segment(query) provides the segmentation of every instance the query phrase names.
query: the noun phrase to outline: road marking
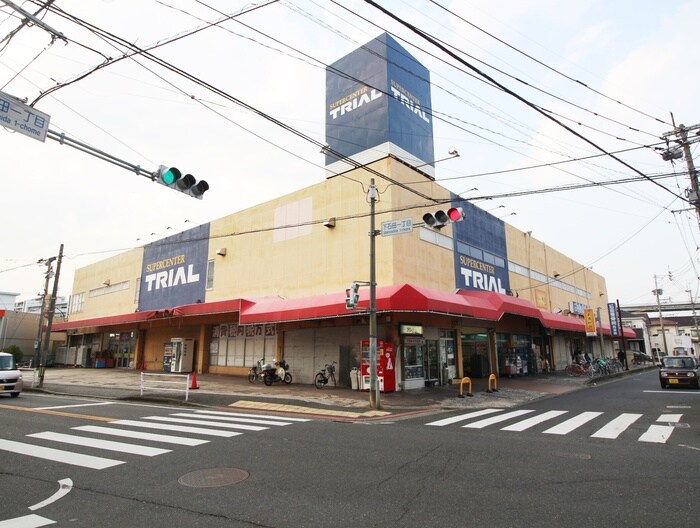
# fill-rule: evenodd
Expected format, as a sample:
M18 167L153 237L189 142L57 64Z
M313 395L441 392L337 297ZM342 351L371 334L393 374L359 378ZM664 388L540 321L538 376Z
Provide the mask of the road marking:
M73 484L72 480L70 478L66 478L58 481L59 485L59 489L50 497L28 508L29 510L33 511L44 507L55 502L61 498L66 495L72 490Z
M229 407L236 407L269 410L275 412L291 412L299 414L307 414L345 418L363 418L380 417L392 414L387 411L374 410L361 412L345 411L330 409L315 408L295 405L239 400L229 405Z
M239 432L209 429L198 427L180 426L172 424L165 424L150 422L145 422L134 420L118 420L111 423L115 425L122 425L145 428L174 431L223 437L231 437L243 434Z
M534 412L534 410L516 410L494 417L488 418L467 424L461 427L468 428L475 428L480 429L488 426L497 423L529 413Z
M35 408L26 408L0 404L0 409L5 409L9 410L26 412L58 416L84 419L89 420L110 422L114 420L114 418L87 415L75 413L71 413Z
M565 435L602 414L602 412L584 412L576 416L565 421L558 425L544 431L542 433L550 434Z
M266 420L250 418L244 418L233 416L206 414L205 416L215 420L238 422L262 425L281 426L291 425L293 422L289 422L270 420ZM184 413L175 413L170 416L186 417L200 419L204 416L202 414Z
M261 414L237 413L233 412L204 410L196 410L196 414L216 415L227 416L232 416L248 418L259 418L269 420L282 420L292 422L308 422L313 420L308 418L284 417Z
M537 416L532 417L503 428L500 430L512 431L516 431L520 432L548 420L567 413L569 411L553 410L554 411L549 411Z
M477 417L502 411L504 409L491 409L489 408L476 411L461 415L451 417L436 421L427 424L425 425L438 426L443 426L462 421L475 417Z
M168 416L150 416L142 418L144 419L186 424L212 426L227 429L238 429L250 431L260 431L268 429L267 427L239 424L231 424L213 421L199 420L191 420L179 418L175 418Z
M0 528L38 528L56 523L56 521L38 515L32 514L26 516L0 521Z
M71 429L82 431L108 435L152 441L188 446L194 446L209 443L209 440L183 437L137 431L107 427L95 426L79 426Z
M672 394L691 394L695 395L700 396L700 391L695 390L693 391L688 391L670 390L666 389L668 390L645 390L642 392L647 393Z
M8 440L0 439L0 449L2 450L68 464L78 466L94 469L103 469L126 463L123 461L115 460L87 455L84 455L56 449L25 444Z
M615 439L624 431L638 419L643 416L642 414L628 413L623 413L590 436L596 438Z
M665 443L669 438L674 430L673 426L650 425L647 431L639 437L638 441L642 442L657 443Z
M97 406L112 405L116 404L118 402L96 402L92 403L82 404L66 405L60 406L42 407L34 408L40 410L50 410L70 408L81 407Z
M700 448L698 447L690 446L682 444L679 444L679 447L687 448L693 450L700 451Z
M27 435L28 437L81 446L101 449L144 456L155 456L170 452L171 450L126 443L94 438L86 437L46 431Z
M655 421L659 422L674 423L678 423L683 415L681 414L663 414Z

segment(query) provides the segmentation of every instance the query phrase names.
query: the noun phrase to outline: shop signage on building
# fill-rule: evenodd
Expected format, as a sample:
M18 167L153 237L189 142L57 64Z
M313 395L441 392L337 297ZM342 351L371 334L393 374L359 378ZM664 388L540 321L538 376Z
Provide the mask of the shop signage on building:
M205 301L205 296L209 230L209 223L144 246L144 250L138 307L140 311L165 309Z
M382 145L392 144L399 148L395 152L405 152L428 164L434 162L433 131L431 108L430 72L414 58L391 36L385 33L330 65L326 74L326 141L331 151L350 157ZM325 165L331 165L339 160L336 156L328 153Z
M611 333L611 337L621 337L621 332L620 325L616 303L608 303L607 305L610 323Z

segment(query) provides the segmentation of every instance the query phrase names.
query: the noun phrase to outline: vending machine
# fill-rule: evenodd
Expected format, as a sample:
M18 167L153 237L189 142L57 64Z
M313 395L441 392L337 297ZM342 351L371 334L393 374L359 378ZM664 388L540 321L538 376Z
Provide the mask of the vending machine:
M194 345L194 340L190 338L171 338L172 348L171 372L191 372L193 369Z
M377 340L377 376L380 392L392 392L396 390L395 352L393 343L387 343ZM361 342L361 355L360 362L361 366L360 377L360 390L369 391L371 383L370 360L370 348L368 339Z

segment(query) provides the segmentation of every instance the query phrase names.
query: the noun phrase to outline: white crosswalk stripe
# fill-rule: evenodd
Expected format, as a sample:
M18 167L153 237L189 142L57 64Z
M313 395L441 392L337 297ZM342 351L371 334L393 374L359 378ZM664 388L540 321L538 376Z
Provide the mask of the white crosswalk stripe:
M623 413L611 421L602 428L595 432L591 437L598 438L614 439L616 438L637 420L642 417L642 414L628 413Z
M568 411L562 411L552 410L554 411L549 411L537 416L532 417L509 426L504 427L502 430L512 431L516 431L520 432L535 426L546 421L554 418L566 413Z
M584 424L603 414L602 412L584 412L555 426L544 431L545 434L551 434L564 435L578 428Z
M537 412L529 409L523 409L505 412L503 408L487 408L456 415L424 424L429 426L442 427L469 422L459 427L468 429L482 429L516 419L522 416ZM622 434L639 421L645 415L637 413L621 413L595 429L590 438L613 440L618 439ZM662 414L654 424L650 425L647 431L638 438L639 442L660 443L667 442L676 426L680 422L682 414L669 414ZM575 415L540 432L542 433L561 436L569 434L598 419L606 413L598 411L585 411ZM571 412L564 410L549 410L525 418L500 428L501 431L521 432L531 429L546 422L550 422Z
M512 411L498 416L487 418L468 424L461 426L467 428L483 428L493 424L498 423L526 414L534 412L534 410L518 410L516 411Z
M209 443L208 437L230 438L242 435L246 432L260 432L274 428L310 421L310 419L204 410L190 412L180 412L165 416L150 415L136 420L127 419L115 420L103 426L88 425L70 428L77 434L47 431L28 434L27 439L50 442L52 447L0 439L0 450L28 456L87 468L100 470L126 463L126 461L75 452L56 448L60 444L91 449L115 452L118 459L128 455L153 457L171 452L172 449L143 445L138 442L148 442L191 447ZM109 436L132 440L136 442L108 440L102 436Z

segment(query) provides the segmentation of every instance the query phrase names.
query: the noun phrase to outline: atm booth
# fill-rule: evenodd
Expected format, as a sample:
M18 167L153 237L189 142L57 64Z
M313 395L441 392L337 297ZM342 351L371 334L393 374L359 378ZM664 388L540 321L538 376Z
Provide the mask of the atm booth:
M396 389L396 361L394 347L393 343L387 343L377 340L377 375L380 392L394 392ZM370 356L370 344L368 340L362 340L361 345L360 378L359 383L360 390L365 391L369 391L371 387Z
M167 372L186 373L192 372L193 368L193 363L195 344L194 339L188 338L172 338L170 342L164 344L163 370Z

